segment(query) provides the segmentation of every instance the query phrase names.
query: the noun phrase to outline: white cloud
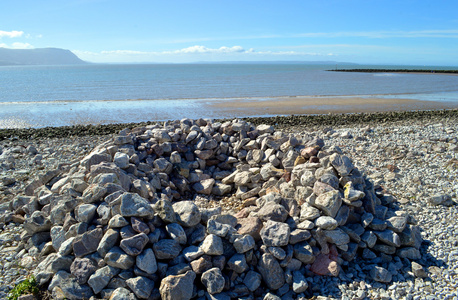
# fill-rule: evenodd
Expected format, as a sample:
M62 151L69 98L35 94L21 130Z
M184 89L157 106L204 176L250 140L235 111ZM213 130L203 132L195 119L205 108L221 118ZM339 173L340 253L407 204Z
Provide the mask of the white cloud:
M323 57L336 56L330 51L323 51L323 53L308 51L258 51L252 48L246 50L241 46L224 46L217 48L211 48L200 45L197 45L175 50L157 51L114 50L95 52L73 50L73 52L83 60L97 62L189 62L203 60L259 60L269 59L269 58L281 59L281 57L286 57L300 59L307 57Z
M4 37L13 38L21 37L24 33L23 31L1 31L0 29L0 38Z
M27 43L16 42L9 45L4 43L0 43L0 47L4 48L15 49L32 49L34 48L31 44Z

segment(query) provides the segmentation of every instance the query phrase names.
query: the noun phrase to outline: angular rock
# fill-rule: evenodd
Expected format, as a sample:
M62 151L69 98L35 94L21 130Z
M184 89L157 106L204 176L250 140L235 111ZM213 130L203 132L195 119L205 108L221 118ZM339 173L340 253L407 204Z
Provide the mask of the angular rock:
M129 238L122 239L120 243L120 248L124 250L128 255L135 256L139 255L143 250L143 249L149 241L148 237L145 233L141 233L136 235Z
M143 217L152 218L154 215L154 211L152 207L146 199L137 194L133 193L124 193L122 196L109 204L114 208L119 209L119 214L125 217ZM113 213L114 215L118 213Z
M76 257L81 257L87 255L96 251L102 238L103 231L100 227L93 230L85 233L76 237L73 243L73 251Z
M370 276L371 274L372 279L378 282L386 283L391 282L392 278L392 274L386 269L378 266L374 266L370 271Z
M285 279L284 272L277 260L270 254L264 253L261 257L258 263L258 269L262 277L268 288L272 290L276 290L283 286Z
M260 232L261 238L263 242L266 246L285 246L288 244L290 235L290 229L288 225L289 224L272 221L268 220L264 225Z
M174 203L172 206L175 213L176 219L178 223L182 226L187 227L191 227L196 225L200 222L201 218L201 214L197 206L191 201L179 201L181 202Z
M157 259L172 259L176 257L180 254L181 250L181 246L180 245L176 240L170 239L162 239L155 243L154 243L153 247L154 253Z
M270 220L278 222L285 222L288 216L288 212L286 210L282 205L274 203L275 202L267 202L258 212L258 216L262 221L266 221Z
M126 283L130 289L131 289L138 298L143 299L148 299L152 292L154 287L154 282L151 280L147 278L142 276L139 276L134 278L130 278L126 280Z
M251 271L248 271L244 278L243 282L248 289L252 292L253 292L259 288L261 284L261 278L262 278L261 274L258 273L254 271L250 270Z
M341 206L342 202L339 192L340 191L334 190L322 194L317 197L313 205L317 208L324 212L327 216L334 218L336 215Z
M204 240L201 245L200 247L206 255L222 255L224 252L223 243L220 237L213 234L209 234Z
M166 229L171 238L177 241L179 244L184 245L187 243L187 238L186 234L184 230L179 224L176 223L166 224Z
M95 295L96 294L97 294L104 289L112 278L118 274L120 270L116 268L110 266L106 266L99 269L92 275L90 277L87 282L89 286L93 289Z
M135 259L127 254L120 248L115 246L108 252L104 258L105 263L110 266L121 269L126 270L130 268L134 265L135 261Z
M166 300L190 300L193 294L194 282L196 275L193 271L189 271L184 274L173 276L173 275L165 277L161 282L159 288L161 299Z
M225 280L222 273L220 269L216 268L212 268L204 272L201 277L202 284L206 287L208 293L212 294L216 294L222 292L224 288L225 284Z
M79 284L85 284L91 275L97 270L97 266L95 265L93 261L88 258L75 258L70 268L71 274L75 277Z
M151 248L147 248L140 254L136 257L136 266L141 270L147 273L148 274L154 274L157 270L158 269L157 265L156 258L152 249Z

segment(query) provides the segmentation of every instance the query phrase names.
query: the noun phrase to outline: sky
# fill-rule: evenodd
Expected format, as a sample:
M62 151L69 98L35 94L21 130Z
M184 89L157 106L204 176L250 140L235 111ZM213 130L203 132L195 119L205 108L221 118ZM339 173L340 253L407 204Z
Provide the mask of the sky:
M392 64L458 66L458 0L290 0L278 1L264 0L225 1L219 0L176 0L161 1L151 0L39 0L0 0L0 47L15 48L38 48L51 47L69 49L84 61L106 63L139 63L143 62L162 63L179 63L213 61L332 61L368 64Z

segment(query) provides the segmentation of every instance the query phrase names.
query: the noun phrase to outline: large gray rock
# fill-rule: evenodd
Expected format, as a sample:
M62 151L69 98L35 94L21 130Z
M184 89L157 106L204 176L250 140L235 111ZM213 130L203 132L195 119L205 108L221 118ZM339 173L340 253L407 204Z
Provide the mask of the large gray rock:
M201 277L201 280L203 284L206 288L208 293L213 294L221 293L224 288L225 284L225 280L222 273L220 269L215 267L204 272Z
M266 221L270 220L278 222L285 222L288 217L288 213L285 208L281 205L273 202L267 202L258 212L258 216L261 220Z
M350 175L351 171L355 168L353 164L349 158L347 156L336 153L334 153L329 157L329 161L331 164L337 171L340 176L346 176Z
M120 248L115 246L108 252L104 258L105 263L110 266L121 269L126 270L130 268L134 265L135 261L136 260L132 257L128 255Z
M147 273L148 274L154 274L157 270L158 269L157 265L156 258L152 249L150 248L146 248L141 254L136 257L136 266L141 270Z
M196 275L193 271L189 271L184 274L175 276L171 275L166 277L161 281L159 289L162 300L188 300L192 298L194 286L194 282Z
M97 207L96 205L90 204L82 204L75 208L75 216L76 220L80 222L84 222L90 224L92 221L96 213Z
M73 251L76 257L81 257L87 255L96 251L102 238L103 232L102 228L97 228L93 230L85 233L76 237L73 243Z
M39 232L49 231L53 225L50 220L43 211L35 211L30 217L25 220L24 224L24 228L28 233L32 235L33 234Z
M300 242L302 243L295 244L293 250L294 248L294 257L302 262L302 263L307 264L312 264L315 260L315 256L313 255L313 251L310 245L306 242Z
M390 246L399 247L400 247L401 243L400 236L393 231L391 230L385 230L383 231L374 231L375 235L377 236L378 240Z
M317 197L313 205L322 211L328 216L335 218L336 215L341 206L342 202L341 195L340 197L340 193L338 190L334 190L322 194Z
M197 206L191 201L179 201L181 202L174 203L172 206L175 213L176 219L178 223L182 226L187 227L191 227L196 225L200 222L201 218L201 214Z
M172 224L167 224L166 227L167 232L170 236L172 239L176 240L179 244L184 245L187 243L187 237L185 232L183 228L179 224L175 223L170 223Z
M140 217L153 218L154 214L153 208L148 201L144 198L135 193L125 193L120 197L109 204L112 206L113 215L119 214L125 217Z
M180 254L181 250L181 246L180 245L176 240L170 239L162 239L155 243L154 242L153 248L155 256L158 259L172 259L176 257Z
M223 243L221 238L220 237L213 234L209 234L204 240L201 245L200 247L206 255L222 255L224 252Z
M119 232L110 228L105 233L100 242L98 246L97 251L101 257L105 257L109 250L115 246L119 238Z
M118 287L111 293L110 300L136 300L136 298L134 294L132 293L127 289L123 287Z
M247 272L243 281L243 282L251 292L253 292L257 289L258 289L261 284L261 278L262 278L261 274L258 273L254 271L251 270Z
M97 294L103 289L107 286L111 279L119 273L120 269L109 266L106 266L99 269L93 274L90 277L88 281L87 281L89 286L93 289L94 293Z
M172 223L176 222L176 218L175 213L173 209L172 204L169 200L160 199L155 205L155 210L157 214L164 222L168 223Z
M258 263L258 269L261 274L264 281L269 289L273 290L277 290L285 283L285 279L284 272L277 260L272 255L268 253L264 253L260 259Z
M272 221L267 221L264 225L260 232L261 238L265 246L285 246L289 243L290 231L289 224Z
M121 240L120 244L120 248L124 250L128 255L135 256L139 255L143 250L143 249L149 241L148 237L145 233L141 233L134 236L127 238Z
M77 280L79 284L85 284L90 276L97 270L97 266L95 264L91 259L87 258L75 258L70 268L71 273Z
M70 300L74 300L87 299L91 298L94 294L91 288L87 285L80 285L76 279L77 278L69 277L68 278L60 281L58 286L54 287L52 292L53 296L53 299L62 299L62 298Z
M147 278L142 276L139 276L134 278L130 278L126 280L126 283L130 289L134 292L137 297L141 299L148 299L151 294L154 287L154 282L151 280Z
M392 278L392 274L386 269L378 266L375 266L371 269L370 274L373 280L380 282L385 283L391 282Z

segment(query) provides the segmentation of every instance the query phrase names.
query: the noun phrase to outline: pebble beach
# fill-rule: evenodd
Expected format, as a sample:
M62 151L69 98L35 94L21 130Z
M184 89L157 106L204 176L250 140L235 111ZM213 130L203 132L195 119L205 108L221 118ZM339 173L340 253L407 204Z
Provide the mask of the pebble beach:
M407 258L396 255L379 255L375 257L358 255L351 261L339 260L340 271L337 276L310 275L306 269L297 269L304 279L302 288L286 283L279 288L251 290L246 294L240 292L243 299L458 299L458 205L458 110L438 110L431 111L372 113L339 115L293 116L262 118L250 118L243 120L255 126L263 124L271 125L285 136L308 140L319 138L324 142L323 151L338 148L337 152L350 158L356 168L373 183L375 189L383 192L382 203L391 211L404 211L409 215L408 223L419 228L422 240L418 256ZM28 187L40 176L56 170L67 171L76 166L98 146L112 140L125 128L145 127L154 123L137 124L116 124L100 126L83 126L30 129L0 130L0 299L6 299L8 292L18 283L25 279L49 253L43 254L42 249L32 246L24 227L29 217L17 197L24 196ZM227 194L223 197L213 197L205 205L207 210L219 206L223 211L235 215L247 207L246 199ZM229 299L227 293L218 298L216 293L205 292L201 289L196 292L195 299ZM240 271L240 276L233 277L237 287L251 288L244 280L248 275ZM370 273L376 266L387 270L386 277L378 280ZM144 297L129 284L125 288L131 297ZM161 289L161 295L153 292L145 297L151 298L163 296ZM48 295L58 298L59 292L50 290ZM295 272L294 283L301 275ZM99 299L101 294L97 293L92 299ZM223 123L228 120L214 121Z

